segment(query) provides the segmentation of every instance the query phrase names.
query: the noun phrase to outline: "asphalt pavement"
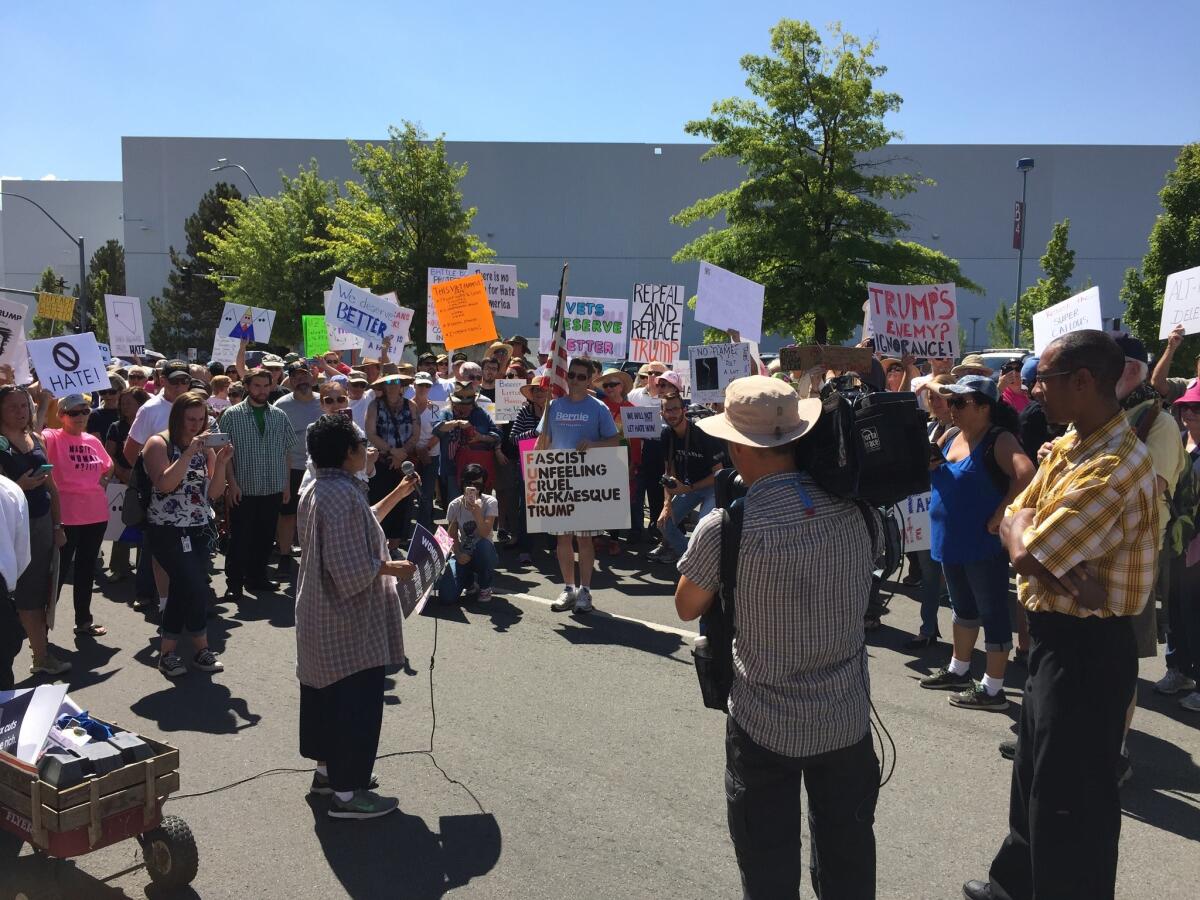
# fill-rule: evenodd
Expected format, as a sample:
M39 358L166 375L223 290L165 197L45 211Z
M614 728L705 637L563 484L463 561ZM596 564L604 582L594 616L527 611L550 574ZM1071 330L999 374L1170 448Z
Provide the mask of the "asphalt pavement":
M155 669L154 624L129 606L132 584L101 585L93 609L110 634L95 640L70 638L69 601L53 638L72 662L71 695L93 713L180 748L182 791L165 808L189 822L200 848L199 874L185 898L443 897L519 898L740 897L738 874L725 824L723 714L703 708L689 654L694 625L677 620L671 598L675 571L628 553L600 559L594 586L596 614L578 617L549 611L557 589L552 557L539 552L535 566L515 567L515 554L506 551L492 604L431 608L404 627L412 671L390 674L377 771L384 793L399 797L401 812L373 822L338 822L325 818L325 801L305 796L311 770L298 754L293 603L286 594L248 598L239 608L223 605L209 632L227 670L211 676L195 672L171 683ZM955 709L942 693L919 690L917 679L946 661L948 646L915 655L899 648L917 629L917 603L899 592L869 642L873 703L895 746L884 740L889 778L876 809L879 898L958 898L963 880L982 877L1005 832L1011 765L996 753L1017 715L1023 669L1013 665L1006 682L1015 702L1003 713ZM1194 898L1200 877L1199 719L1150 691L1164 669L1161 656L1142 665L1139 710L1129 742L1135 774L1122 793L1124 812L1118 894L1122 898ZM0 900L7 897L158 898L131 840L70 861L52 862L5 846L0 857Z

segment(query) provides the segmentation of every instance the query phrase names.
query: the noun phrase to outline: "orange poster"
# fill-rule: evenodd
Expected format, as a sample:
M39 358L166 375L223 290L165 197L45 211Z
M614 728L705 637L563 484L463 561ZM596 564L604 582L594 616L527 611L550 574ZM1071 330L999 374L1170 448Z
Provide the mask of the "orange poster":
M497 339L497 333L487 291L481 274L475 274L430 286L430 290L443 337L444 346L449 351Z

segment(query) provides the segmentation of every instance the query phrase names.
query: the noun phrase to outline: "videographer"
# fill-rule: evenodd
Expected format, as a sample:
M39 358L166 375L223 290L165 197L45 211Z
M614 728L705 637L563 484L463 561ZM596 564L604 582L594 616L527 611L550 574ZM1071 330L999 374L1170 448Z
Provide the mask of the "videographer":
M697 422L696 429L727 442L732 461L748 489L737 559L736 610L737 634L733 646L733 681L728 700L725 783L729 826L747 898L797 897L801 878L801 781L807 791L813 848L811 878L818 897L869 898L875 897L875 844L873 825L880 773L869 730L869 685L862 624L877 548L858 505L829 495L797 467L796 443L812 428L821 412L821 400L797 398L791 386L770 377L750 376L734 380L726 390L724 413ZM701 520L678 567L681 577L674 597L679 616L687 622L708 610L718 589L722 536L722 514L717 510Z

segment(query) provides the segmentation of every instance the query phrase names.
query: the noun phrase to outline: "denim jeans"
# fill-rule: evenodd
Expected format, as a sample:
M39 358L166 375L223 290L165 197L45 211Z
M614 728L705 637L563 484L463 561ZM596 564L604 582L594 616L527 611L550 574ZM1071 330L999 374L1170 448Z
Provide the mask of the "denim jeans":
M460 564L452 557L443 572L438 584L438 594L440 602L452 602L458 599L466 588L477 582L480 589L490 588L493 582L498 560L497 550L491 540L480 538L476 543L472 551L470 560L464 564Z
M670 514L664 530L664 539L669 547L678 554L682 554L687 548L687 539L679 526L693 509L699 508L700 519L715 508L715 487L711 486L705 489L675 496L671 498Z
M1002 553L996 557L964 564L943 563L942 567L950 593L954 622L965 627L983 627L986 651L1005 651L1012 648L1012 625L1008 601L1009 581L1008 555Z
M921 635L933 637L940 635L938 625L938 611L941 606L944 583L942 565L933 559L929 550L924 550L913 553L919 565L921 577L920 598Z

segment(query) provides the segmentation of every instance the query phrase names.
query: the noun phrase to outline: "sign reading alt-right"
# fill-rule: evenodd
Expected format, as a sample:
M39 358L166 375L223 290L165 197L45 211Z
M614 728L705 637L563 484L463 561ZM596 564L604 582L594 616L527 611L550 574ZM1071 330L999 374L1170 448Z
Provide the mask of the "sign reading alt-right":
M1183 325L1186 334L1200 333L1200 266L1171 274L1167 277L1162 309L1162 315L1159 338L1166 338L1176 325Z

